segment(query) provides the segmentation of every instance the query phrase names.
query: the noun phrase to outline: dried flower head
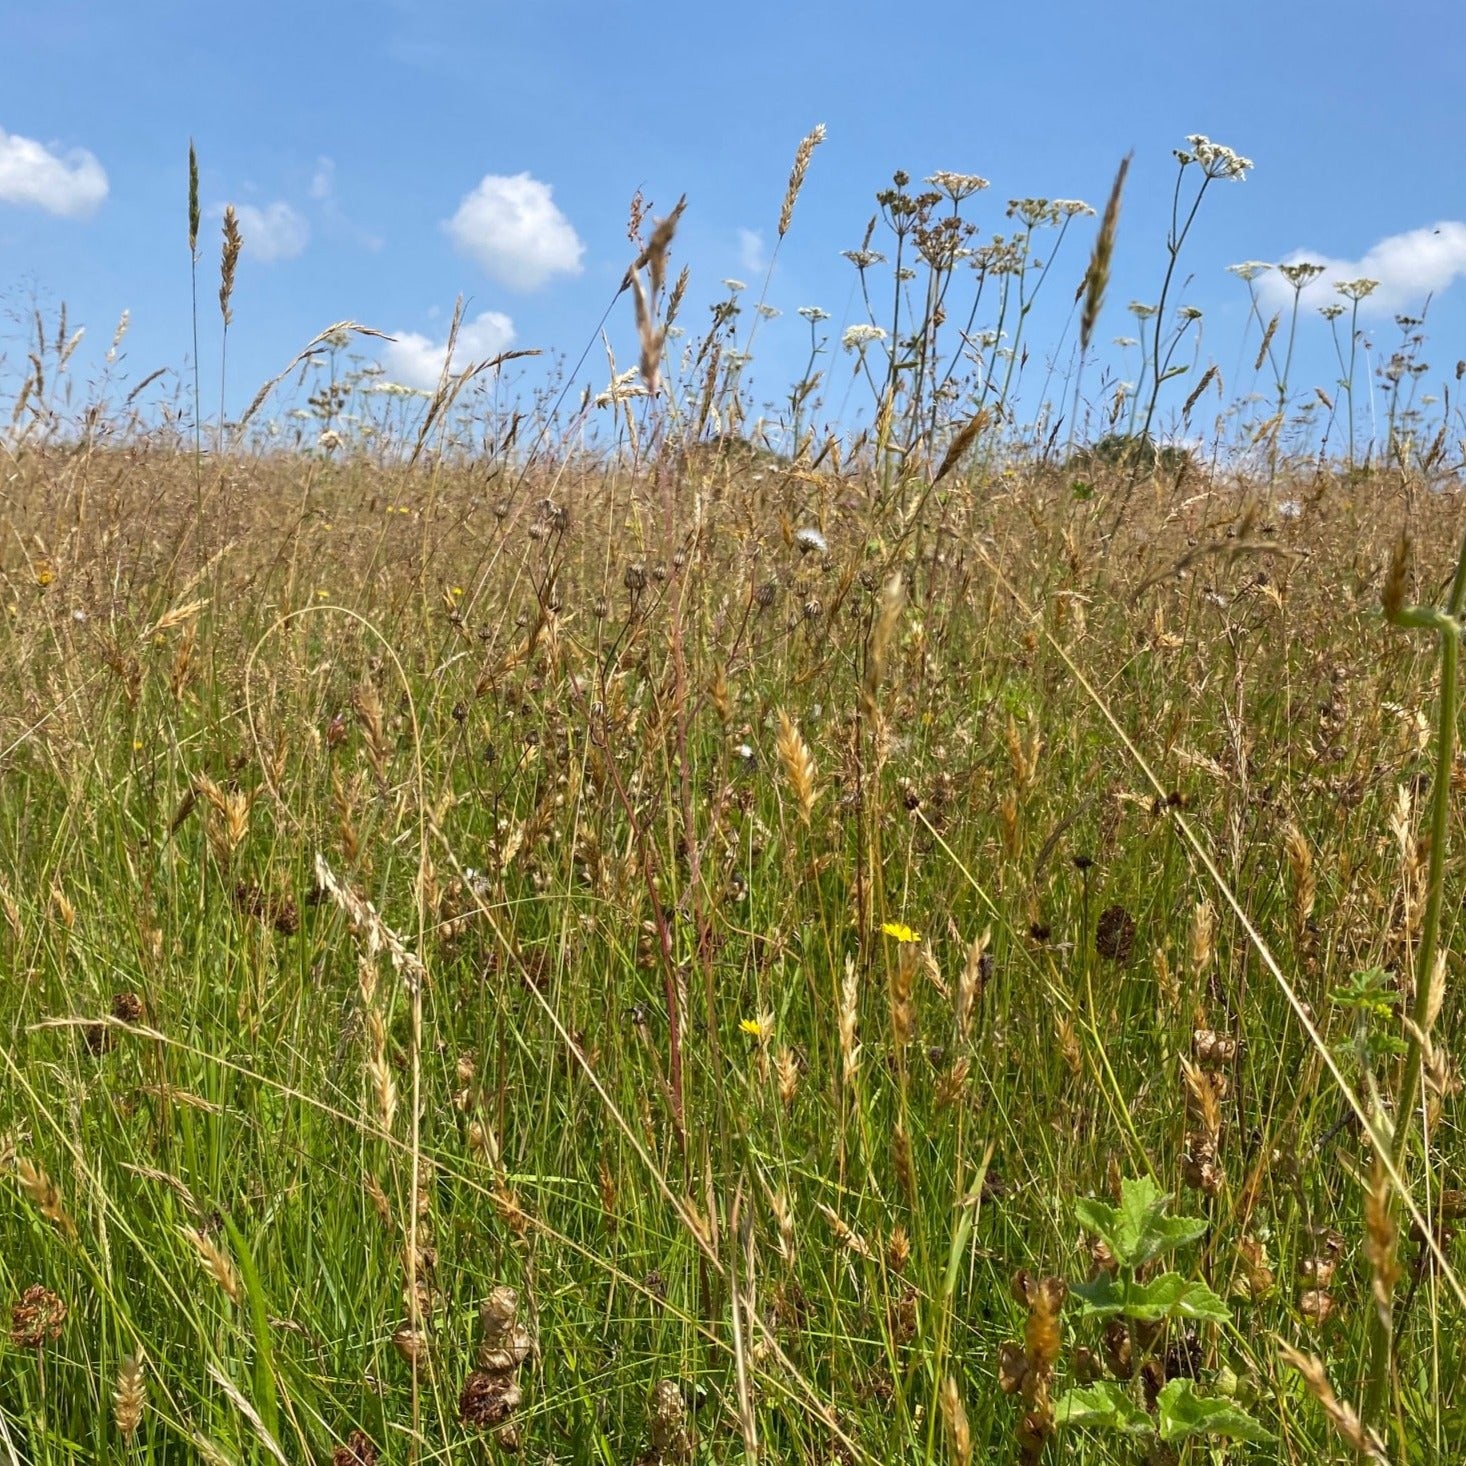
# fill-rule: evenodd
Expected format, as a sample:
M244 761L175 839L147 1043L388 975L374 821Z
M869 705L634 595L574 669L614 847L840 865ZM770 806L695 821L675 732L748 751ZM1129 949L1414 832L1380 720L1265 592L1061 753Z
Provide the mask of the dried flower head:
M67 1305L57 1294L42 1285L32 1284L11 1307L10 1341L16 1348L37 1349L58 1339L68 1313Z

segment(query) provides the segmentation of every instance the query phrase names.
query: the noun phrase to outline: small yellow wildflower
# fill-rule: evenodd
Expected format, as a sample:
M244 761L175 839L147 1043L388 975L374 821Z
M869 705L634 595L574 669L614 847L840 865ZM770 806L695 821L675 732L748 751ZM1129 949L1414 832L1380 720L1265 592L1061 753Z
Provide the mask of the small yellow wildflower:
M34 563L34 576L36 584L43 589L51 585L57 579L57 573L54 565L49 559L41 558Z
M900 943L915 943L921 940L920 935L907 925L897 922L885 922L882 926L882 932Z
M741 1031L762 1043L766 1042L772 1034L774 1027L774 1016L772 1012L766 1012L758 1017L741 1019L739 1026Z

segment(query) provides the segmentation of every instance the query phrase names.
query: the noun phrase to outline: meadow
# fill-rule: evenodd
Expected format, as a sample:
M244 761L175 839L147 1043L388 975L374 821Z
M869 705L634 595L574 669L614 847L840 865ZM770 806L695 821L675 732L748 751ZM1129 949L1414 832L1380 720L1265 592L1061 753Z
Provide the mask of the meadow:
M961 221L980 180L897 177L852 263L862 281L895 270L897 310L846 341L873 394L872 426L855 436L815 427L830 382L812 367L772 430L739 391L758 316L732 291L702 337L676 335L675 221L635 206L624 298L643 358L594 401L505 403L486 388L506 364L471 364L419 398L350 365L371 335L341 322L303 352L307 405L285 414L270 382L234 422L209 422L194 383L152 416L105 381L83 409L67 398L68 328L39 320L4 442L0 749L0 1455L21 1462L572 1462L1449 1461L1464 1427L1459 1074L1456 649L1465 590L1459 449L1386 377L1381 442L1355 428L1355 377L1302 405L1281 355L1298 318L1258 319L1258 362L1280 368L1261 412L1218 406L1201 448L1171 446L1223 390L1213 369L1166 407L1185 322L1163 283L1138 386L1071 380L1090 432L1014 408L1015 335L1081 205L1015 200L1015 233L981 246ZM1082 360L1092 347L1123 205L1124 169L1088 245L1068 244ZM1244 159L1195 138L1178 174L1197 199ZM789 230L818 136L797 155L778 235ZM1181 192L1172 267L1197 212ZM615 426L592 448L581 430L593 412Z

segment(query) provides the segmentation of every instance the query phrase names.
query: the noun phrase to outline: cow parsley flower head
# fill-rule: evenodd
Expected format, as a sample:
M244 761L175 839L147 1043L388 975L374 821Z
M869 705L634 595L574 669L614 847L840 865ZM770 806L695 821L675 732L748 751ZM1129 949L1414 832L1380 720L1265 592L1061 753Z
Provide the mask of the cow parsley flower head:
M1293 263L1278 265L1279 271L1296 291L1300 291L1312 283L1326 269L1323 265L1306 261L1300 261Z
M1247 172L1254 166L1252 160L1241 156L1229 147L1213 142L1203 134L1188 135L1189 151L1176 150L1176 156L1183 167L1192 162L1199 163L1206 177L1240 181L1244 180Z
M828 312L816 306L801 306L796 313L811 323L814 324L830 319Z
M1379 286L1379 281L1367 278L1359 278L1355 280L1336 282L1334 287L1337 292L1352 301L1358 302L1370 295Z
M1250 282L1273 268L1273 264L1254 260L1231 265L1227 267L1229 271L1244 281Z
M887 333L884 329L873 324L857 323L846 328L842 336L842 345L846 351L859 351L863 353L866 347L873 342L885 341Z
M955 204L989 186L988 180L976 175L940 170L925 180L929 185L945 194Z

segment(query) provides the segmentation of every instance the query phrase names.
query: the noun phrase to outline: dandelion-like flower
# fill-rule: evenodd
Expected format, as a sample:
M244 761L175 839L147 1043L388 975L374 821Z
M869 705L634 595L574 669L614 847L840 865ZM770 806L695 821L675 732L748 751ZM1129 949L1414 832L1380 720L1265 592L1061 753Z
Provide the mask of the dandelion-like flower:
M842 345L846 351L858 351L863 352L870 343L885 341L887 333L884 329L873 324L857 323L846 328L842 336Z
M931 186L941 191L955 204L989 186L988 180L979 176L943 170L940 170L924 180Z
M745 1018L740 1020L740 1031L762 1043L767 1042L774 1030L774 1015L770 1010L754 1018Z
M882 933L902 944L918 943L921 939L920 935L910 927L902 923L889 921L882 924Z
M1373 293L1380 283L1376 280L1361 277L1355 280L1336 282L1334 286L1335 290L1349 300L1356 302L1361 301Z
M816 324L830 318L830 313L816 306L803 306L798 309L797 314L812 324Z
M1250 282L1273 268L1271 263L1252 260L1231 265L1227 267L1228 271L1246 282Z

